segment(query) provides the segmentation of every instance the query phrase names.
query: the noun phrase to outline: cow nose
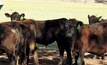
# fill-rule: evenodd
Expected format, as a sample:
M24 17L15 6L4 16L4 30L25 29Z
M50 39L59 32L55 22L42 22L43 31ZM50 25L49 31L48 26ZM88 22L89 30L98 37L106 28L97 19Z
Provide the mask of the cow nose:
M74 33L73 31L68 31L67 35L65 36L68 37L72 37Z
M16 22L16 20L12 20L12 22Z

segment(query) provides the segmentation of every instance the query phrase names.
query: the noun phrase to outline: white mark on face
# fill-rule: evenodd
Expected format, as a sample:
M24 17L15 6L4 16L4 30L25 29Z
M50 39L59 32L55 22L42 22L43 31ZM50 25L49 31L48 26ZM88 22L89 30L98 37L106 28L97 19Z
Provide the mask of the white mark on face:
M16 33L16 30L15 29L11 29L12 32L15 33Z

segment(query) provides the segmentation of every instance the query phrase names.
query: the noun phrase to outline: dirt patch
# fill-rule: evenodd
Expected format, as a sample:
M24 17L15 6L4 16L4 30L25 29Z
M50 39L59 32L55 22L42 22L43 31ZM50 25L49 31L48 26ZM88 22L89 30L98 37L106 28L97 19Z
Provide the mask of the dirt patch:
M57 65L59 61L59 54L58 50L40 50L38 51L39 61L40 65ZM94 58L93 59L91 58L84 58L85 62L86 65L107 65L107 56L105 56L105 60L98 59ZM10 63L8 59L5 54L1 56L0 57L0 65L10 65ZM31 58L29 65L34 65L32 63L32 59ZM66 58L66 54L65 52L65 57L63 58ZM31 57L32 57L32 56L31 55Z

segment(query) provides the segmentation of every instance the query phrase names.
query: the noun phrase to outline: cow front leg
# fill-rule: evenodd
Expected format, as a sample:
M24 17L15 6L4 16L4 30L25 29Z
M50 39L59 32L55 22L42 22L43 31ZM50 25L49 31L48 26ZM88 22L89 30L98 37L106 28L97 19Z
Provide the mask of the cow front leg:
M78 65L85 65L84 61L83 57L84 59L84 53L80 51L78 55L77 64Z
M104 60L105 58L104 59L104 54L101 54L101 59Z
M72 63L71 51L70 47L66 49L67 54L66 65L71 65Z
M34 60L33 64L35 65L39 65L38 55L37 50L34 50L33 55L33 60Z
M59 48L60 57L59 60L60 60L58 64L58 65L62 65L63 64L63 60L64 52L64 48L60 47Z
M19 56L16 56L16 65L19 65Z
M39 65L38 57L36 44L35 41L32 41L29 46L30 50L30 51L33 55L33 65Z

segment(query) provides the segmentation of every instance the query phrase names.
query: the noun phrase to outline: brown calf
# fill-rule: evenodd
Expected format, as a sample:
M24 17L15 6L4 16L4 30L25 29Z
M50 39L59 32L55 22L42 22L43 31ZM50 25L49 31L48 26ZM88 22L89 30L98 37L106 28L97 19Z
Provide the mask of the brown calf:
M24 13L20 14L17 12L13 12L12 14L6 13L5 12L5 16L10 18L12 22L18 21L22 21L25 20L24 16L25 18L25 14Z
M0 44L0 48L4 49L8 57L11 62L11 65L18 65L18 62L17 57L19 56L21 58L23 65L25 61L24 59L26 59L26 55L28 58L28 55L29 49L28 49L31 44L32 43L34 38L32 37L31 36L32 32L30 32L30 30L23 25L19 24L18 25L15 21L14 23L10 21L11 22L1 23L0 26L0 41L1 39ZM24 55L23 59L22 57L21 54L22 55Z
M74 34L74 40L76 40L72 42L74 43L73 45L74 49L73 47L73 51L77 53L76 60L76 64L79 65L84 65L84 58L83 60L84 56L84 53L87 52L92 53L98 55L99 55L103 54L107 52L107 22L104 22L100 23L96 23L89 25L83 25L79 27L81 28L77 29L76 30Z

